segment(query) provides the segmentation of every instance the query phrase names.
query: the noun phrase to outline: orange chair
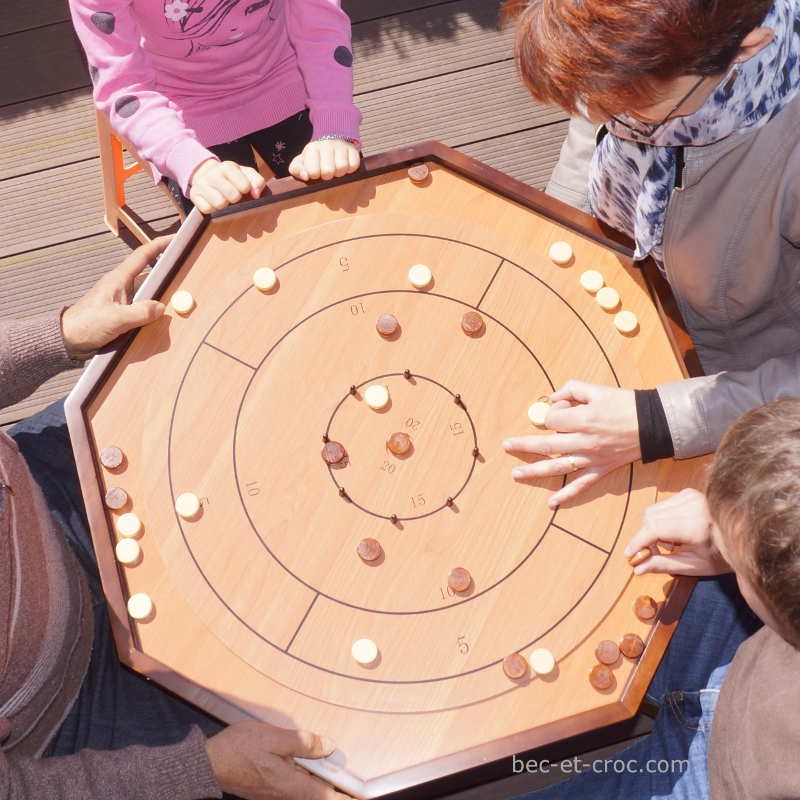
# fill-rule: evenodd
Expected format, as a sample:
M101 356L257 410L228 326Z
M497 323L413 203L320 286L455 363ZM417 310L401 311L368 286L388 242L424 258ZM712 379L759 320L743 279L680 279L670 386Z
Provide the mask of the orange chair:
M132 176L142 170L149 171L149 166L138 154L135 149L126 139L115 132L105 114L96 109L96 124L103 185L104 207L104 221L114 235L119 237L119 224L123 225L143 244L152 239L142 226L140 219L126 203L125 182ZM126 166L124 150L134 159L132 164ZM173 200L167 188L162 183L161 187L174 204ZM175 205L182 222L186 215Z

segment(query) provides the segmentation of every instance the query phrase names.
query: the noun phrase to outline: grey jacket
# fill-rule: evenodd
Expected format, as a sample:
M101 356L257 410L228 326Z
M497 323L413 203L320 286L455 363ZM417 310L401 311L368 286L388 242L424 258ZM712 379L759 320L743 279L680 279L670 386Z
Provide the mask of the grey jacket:
M707 376L657 386L666 414L677 458L686 458L713 451L729 425L746 411L784 396L800 396L800 131L800 99L795 99L762 129L705 146L686 147L681 187L674 190L669 202L664 233L664 268ZM572 124L547 192L586 211L587 178L595 136L595 126L578 118Z

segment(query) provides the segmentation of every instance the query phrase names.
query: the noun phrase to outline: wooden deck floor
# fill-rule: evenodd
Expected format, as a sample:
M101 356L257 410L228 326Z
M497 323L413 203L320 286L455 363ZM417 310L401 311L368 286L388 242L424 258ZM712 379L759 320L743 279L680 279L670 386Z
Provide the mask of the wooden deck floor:
M103 225L100 176L88 75L79 46L73 35L66 0L38 0L34 3L5 2L0 16L0 318L19 317L59 308L75 300L96 278L128 253L130 242L114 238ZM499 0L342 0L353 22L357 102L364 114L363 136L365 152L373 153L427 139L438 139L537 187L543 187L554 164L567 124L562 112L533 103L517 79L512 58L510 32L498 30ZM177 222L172 207L142 174L132 181L129 203L155 229L167 230ZM78 376L69 372L53 379L31 398L0 413L0 425L22 418L67 392ZM510 776L510 768L503 780L458 795L462 800L513 796L553 780L531 775ZM640 721L634 731L642 733L648 726Z

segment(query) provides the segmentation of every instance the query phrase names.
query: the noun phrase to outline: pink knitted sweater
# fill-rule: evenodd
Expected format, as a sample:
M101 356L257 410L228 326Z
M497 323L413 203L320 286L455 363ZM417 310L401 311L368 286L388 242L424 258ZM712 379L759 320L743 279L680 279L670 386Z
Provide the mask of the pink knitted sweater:
M163 174L175 178L186 194L193 170L203 161L214 157L207 148L275 124L308 107L316 139L327 134L358 139L361 116L352 99L353 83L349 17L341 10L339 0L69 0L73 22L88 57L96 105L107 114L113 127L130 141L154 169L156 180Z

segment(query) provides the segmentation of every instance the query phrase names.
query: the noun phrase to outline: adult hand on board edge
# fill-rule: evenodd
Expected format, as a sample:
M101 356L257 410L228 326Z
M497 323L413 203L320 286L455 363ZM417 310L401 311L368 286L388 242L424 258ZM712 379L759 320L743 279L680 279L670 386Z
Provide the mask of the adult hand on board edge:
M713 523L704 494L694 489L685 489L675 495L645 509L642 526L626 547L624 553L629 558L638 552L659 545L665 546L672 552L664 553L656 552L634 568L634 574L661 573L677 575L703 576L724 574L733 571L715 545L712 534Z
M553 403L545 420L545 427L556 433L515 437L505 440L502 445L508 453L535 454L549 457L533 463L519 465L512 470L512 476L519 480L534 479L575 473L573 479L548 499L548 506L554 508L574 498L605 475L618 468L641 458L634 391L571 380L549 397Z
M130 303L134 290L134 280L168 245L173 237L166 236L157 238L133 251L120 265L106 274L79 300L63 312L61 319L62 334L66 350L71 359L87 360L99 349L124 333L152 322L161 317L164 311L164 303L152 300Z
M335 745L314 733L276 727L266 723L252 722L234 723L206 741L206 751L216 778L222 791L249 800L339 800L346 797L324 782L308 774L293 761L293 757L316 759L327 757L335 750Z

